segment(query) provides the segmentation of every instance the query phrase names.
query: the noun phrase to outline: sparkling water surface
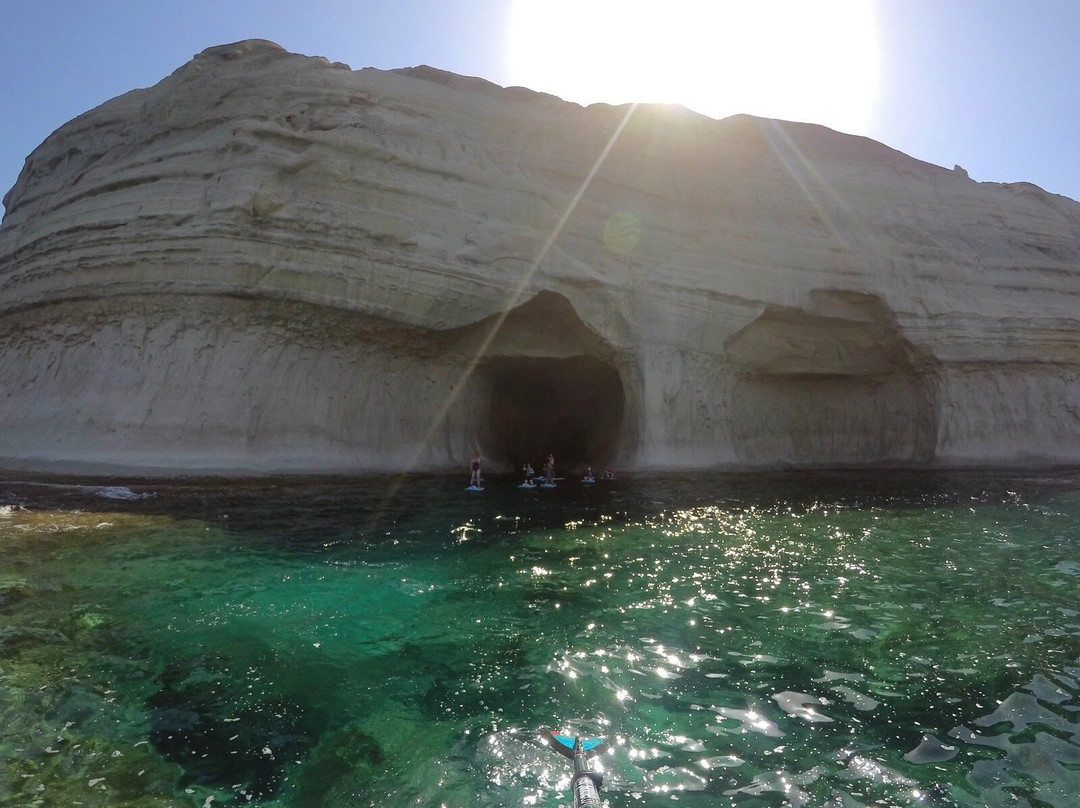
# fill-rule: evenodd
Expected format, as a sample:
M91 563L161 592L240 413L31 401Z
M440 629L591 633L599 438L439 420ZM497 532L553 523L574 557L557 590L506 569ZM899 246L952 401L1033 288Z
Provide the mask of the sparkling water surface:
M0 806L555 806L569 803L570 763L545 747L540 736L548 727L613 738L603 793L610 806L1080 806L1080 473L1025 474L722 475L638 477L587 486L568 478L551 491L521 491L516 480L490 480L483 494L465 493L465 477L182 484L0 483Z

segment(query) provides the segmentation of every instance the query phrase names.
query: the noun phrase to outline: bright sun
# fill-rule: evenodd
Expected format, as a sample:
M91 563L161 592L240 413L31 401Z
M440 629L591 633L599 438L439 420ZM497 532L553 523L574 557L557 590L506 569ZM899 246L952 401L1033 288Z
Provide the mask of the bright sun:
M739 113L823 124L848 133L862 133L869 125L876 100L879 70L876 20L869 0L522 0L514 0L507 43L510 82L582 103L604 102L618 104L635 101L677 103L716 118Z

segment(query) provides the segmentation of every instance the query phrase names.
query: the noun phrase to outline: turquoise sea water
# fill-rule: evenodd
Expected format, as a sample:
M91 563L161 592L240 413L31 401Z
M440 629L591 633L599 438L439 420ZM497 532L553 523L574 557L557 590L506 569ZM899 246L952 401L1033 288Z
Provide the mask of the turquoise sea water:
M547 727L612 737L603 794L611 806L1077 806L1080 792L1080 473L1017 476L959 474L668 476L586 486L568 479L553 491L519 491L514 480L490 480L483 494L465 494L465 477L116 486L0 482L0 806L553 806L567 804L570 766L538 740Z

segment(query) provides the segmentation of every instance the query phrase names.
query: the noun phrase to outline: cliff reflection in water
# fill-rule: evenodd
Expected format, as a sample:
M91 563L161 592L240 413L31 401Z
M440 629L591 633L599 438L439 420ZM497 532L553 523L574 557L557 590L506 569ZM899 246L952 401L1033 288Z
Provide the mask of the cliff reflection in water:
M565 771L535 736L548 725L615 736L614 751L603 759L610 805L736 805L1072 805L1080 788L1080 563L1080 476L1060 474L1021 477L960 475L674 476L525 492L512 480L490 480L485 494L466 498L459 478L267 481L258 483L81 486L0 484L0 719L0 805L555 805L567 802Z

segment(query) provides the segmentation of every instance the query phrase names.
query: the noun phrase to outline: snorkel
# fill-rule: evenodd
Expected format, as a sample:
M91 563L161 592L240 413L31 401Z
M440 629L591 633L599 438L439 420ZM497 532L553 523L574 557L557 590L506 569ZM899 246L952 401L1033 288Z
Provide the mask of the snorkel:
M556 751L573 760L574 766L574 774L570 784L574 802L574 808L601 808L602 804L599 794L599 789L602 785L603 775L590 769L588 760L606 750L607 743L604 737L586 738L572 737L551 731L549 737L549 743Z

